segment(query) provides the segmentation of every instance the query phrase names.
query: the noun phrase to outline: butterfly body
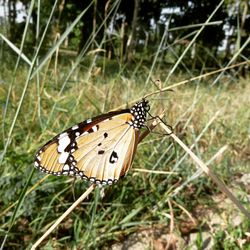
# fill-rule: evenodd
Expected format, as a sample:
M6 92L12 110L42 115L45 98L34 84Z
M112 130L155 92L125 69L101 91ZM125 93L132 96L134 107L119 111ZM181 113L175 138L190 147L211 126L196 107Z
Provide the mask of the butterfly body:
M130 109L110 112L84 121L64 131L45 144L36 154L35 159L35 167L41 171L49 174L60 175L65 175L81 177L83 179L88 180L97 184L112 184L125 175L131 166L138 142L140 128L144 127L149 109L148 101L144 99L137 103Z

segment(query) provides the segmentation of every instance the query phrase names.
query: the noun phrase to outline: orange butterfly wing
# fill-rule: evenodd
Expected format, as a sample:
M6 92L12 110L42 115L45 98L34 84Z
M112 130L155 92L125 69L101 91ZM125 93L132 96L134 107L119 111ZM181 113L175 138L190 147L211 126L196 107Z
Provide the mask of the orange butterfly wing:
M126 112L122 113L119 111L110 113L97 117L92 120L87 120L65 131L54 138L40 149L36 155L35 162L35 167L44 172L49 174L78 176L96 183L107 184L112 184L127 173L132 161L136 148L139 134L138 130L132 128L129 124L133 119L133 114Z

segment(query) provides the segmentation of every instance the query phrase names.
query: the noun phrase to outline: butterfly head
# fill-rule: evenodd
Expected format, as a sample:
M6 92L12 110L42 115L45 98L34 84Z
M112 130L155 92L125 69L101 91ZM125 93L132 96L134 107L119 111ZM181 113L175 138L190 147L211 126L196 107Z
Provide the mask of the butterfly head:
M132 123L131 122L131 126L135 128L135 129L139 129L145 126L145 123L147 119L147 114L150 109L150 106L147 100L143 98L143 99L135 104L130 110L131 113L134 117L134 119Z

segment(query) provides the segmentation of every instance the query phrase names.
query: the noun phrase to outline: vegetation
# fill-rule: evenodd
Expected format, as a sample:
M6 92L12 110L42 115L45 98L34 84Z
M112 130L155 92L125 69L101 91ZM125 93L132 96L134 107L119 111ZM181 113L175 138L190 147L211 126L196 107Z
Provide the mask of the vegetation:
M0 52L1 68L0 74L1 132L0 149L0 194L1 242L3 249L30 249L34 243L88 187L90 183L65 177L47 176L33 168L34 153L43 144L64 129L90 117L118 108L125 108L149 93L156 93L148 97L153 115L158 115L165 109L164 121L172 126L175 134L227 184L239 201L249 210L249 162L250 146L249 142L250 90L248 70L249 64L249 31L246 25L250 16L243 14L249 1L242 1L232 16L227 12L240 2L188 1L194 6L173 6L167 1L135 1L133 13L123 1L86 1L80 6L73 1L55 1L55 11L49 1L24 3L27 8L26 27L21 29L15 21L2 20ZM207 176L196 166L183 149L158 126L139 145L132 167L127 176L115 185L96 189L41 244L41 249L108 249L118 243L133 246L133 241L139 242L144 238L150 239L143 248L165 249L176 246L180 249L202 248L209 242L213 249L250 249L250 223ZM181 84L179 82L240 62L237 67ZM223 29L225 22L235 28L233 34L225 40L231 45L220 51L219 47L225 36ZM163 15L162 10L168 7L177 12ZM168 86L173 92L158 91ZM113 24L114 28L112 35L108 31ZM207 13L199 12L205 5ZM169 21L169 26L165 26L164 17ZM11 5L16 6L14 1L6 1ZM215 39L208 39L212 34L216 34ZM119 15L126 21L119 22ZM132 38L132 43L128 43L128 37ZM152 28L152 18L156 26ZM126 22L126 30L121 33Z

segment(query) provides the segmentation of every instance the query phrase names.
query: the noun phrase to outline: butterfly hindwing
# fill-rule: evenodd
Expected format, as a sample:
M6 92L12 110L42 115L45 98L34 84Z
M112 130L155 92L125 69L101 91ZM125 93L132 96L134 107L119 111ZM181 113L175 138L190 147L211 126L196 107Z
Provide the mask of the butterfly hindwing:
M77 162L77 166L81 174L85 174L87 176L91 176L92 181L106 180L104 181L118 180L120 176L124 176L128 169L131 164L137 142L138 135L137 131L132 129L128 124L124 123L117 125L117 121L116 117L111 121L106 121L99 123L99 130L95 134L95 140L91 139L91 134L76 139L78 148L72 155ZM113 129L109 129L110 126Z

